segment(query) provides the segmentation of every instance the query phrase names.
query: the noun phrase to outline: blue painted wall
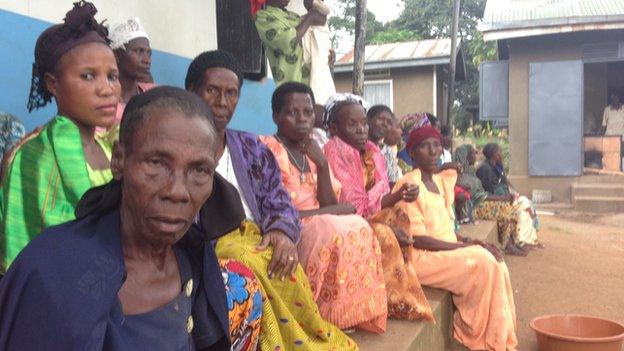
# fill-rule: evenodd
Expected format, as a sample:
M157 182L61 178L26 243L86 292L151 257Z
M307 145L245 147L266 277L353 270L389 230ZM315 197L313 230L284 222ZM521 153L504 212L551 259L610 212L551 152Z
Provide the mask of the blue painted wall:
M51 25L50 23L0 9L0 63L0 110L13 114L21 120L28 132L46 122L55 115L56 107L52 104L29 114L26 107L30 86L35 43L41 32ZM231 123L232 128L244 130L260 134L269 134L274 133L275 127L272 121L270 101L275 85L272 80L266 80L259 82L246 80L243 86L241 97L236 113ZM192 59L160 51L154 49L152 68L152 74L157 84L183 87L187 68Z

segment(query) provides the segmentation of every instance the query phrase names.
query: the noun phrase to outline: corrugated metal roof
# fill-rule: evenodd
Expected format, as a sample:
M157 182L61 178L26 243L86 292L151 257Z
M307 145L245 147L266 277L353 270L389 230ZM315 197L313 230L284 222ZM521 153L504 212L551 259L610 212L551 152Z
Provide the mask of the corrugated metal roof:
M365 51L366 56L365 63L399 61L411 61L423 59L450 57L451 41L450 37L441 39L434 39L408 42L373 45L367 45ZM354 51L352 50L337 60L336 65L345 65L353 63L353 59Z
M576 23L580 22L587 23L598 23L608 21L614 17L620 17L624 15L624 0L487 0L482 27L484 31L500 29L511 27L518 28L525 28L534 26L536 21L539 25L547 21L552 25Z

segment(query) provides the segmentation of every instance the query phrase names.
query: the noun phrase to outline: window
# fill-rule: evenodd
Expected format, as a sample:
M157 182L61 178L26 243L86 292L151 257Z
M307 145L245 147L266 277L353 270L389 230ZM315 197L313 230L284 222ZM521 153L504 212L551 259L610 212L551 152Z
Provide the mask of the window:
M364 81L364 98L369 104L371 106L379 104L382 104L387 106L394 110L393 103L393 87L392 80L379 80L375 81Z

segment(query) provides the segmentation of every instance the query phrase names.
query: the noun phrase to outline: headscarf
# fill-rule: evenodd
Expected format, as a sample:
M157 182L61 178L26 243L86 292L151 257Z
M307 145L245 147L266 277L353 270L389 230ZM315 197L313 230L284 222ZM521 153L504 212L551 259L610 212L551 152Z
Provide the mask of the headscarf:
M441 143L441 136L440 132L436 129L430 126L425 126L420 128L414 129L410 134L407 142L406 149L408 152L419 145L425 140L429 138L437 138Z
M427 113L419 112L418 113L410 114L404 116L399 120L399 125L402 131L402 135L404 136L404 141L406 141L411 132L415 129L426 126L430 126L431 124L426 114Z
M426 126L430 126L431 124L426 113L422 112L418 112L413 114L409 114L402 117L399 122L399 125L402 131L402 135L403 145L406 145L410 134L414 130ZM406 146L403 149L399 151L397 155L400 160L402 160L405 165L404 167L404 172L410 168L414 166L413 161L410 156L408 152Z
M360 96L349 93L338 93L330 96L326 103L325 107L325 111L323 117L323 125L326 129L332 121L333 122L336 119L336 114L341 107L350 104L360 104L366 112L368 110L369 104Z
M111 42L110 46L113 50L120 49L125 49L125 45L129 43L132 40L139 38L145 38L149 40L149 38L144 28L141 23L139 18L136 17L129 19L124 23L119 24L113 27L109 34L109 38Z
M266 2L266 0L250 0L251 12L252 16L254 16L255 17L257 12L262 9Z
M92 3L82 0L73 4L73 8L67 12L63 23L48 28L40 35L36 43L34 55L36 60L33 64L30 93L27 106L30 112L35 109L43 107L52 100L52 96L45 86L44 77L45 73L53 72L58 62L65 53L79 45L92 42L97 42L108 45L108 30L103 24L96 21L94 17L98 10Z

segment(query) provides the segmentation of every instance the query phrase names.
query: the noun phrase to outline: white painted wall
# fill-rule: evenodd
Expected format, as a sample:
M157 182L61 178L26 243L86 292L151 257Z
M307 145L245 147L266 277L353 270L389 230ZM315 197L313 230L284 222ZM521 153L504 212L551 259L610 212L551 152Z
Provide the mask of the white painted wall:
M98 9L96 17L100 22L106 18L108 25L114 25L135 16L140 18L150 36L152 48L178 55L191 58L204 51L217 48L216 7L216 0L91 0ZM0 0L0 9L6 10L26 16L54 23L60 23L76 0Z

